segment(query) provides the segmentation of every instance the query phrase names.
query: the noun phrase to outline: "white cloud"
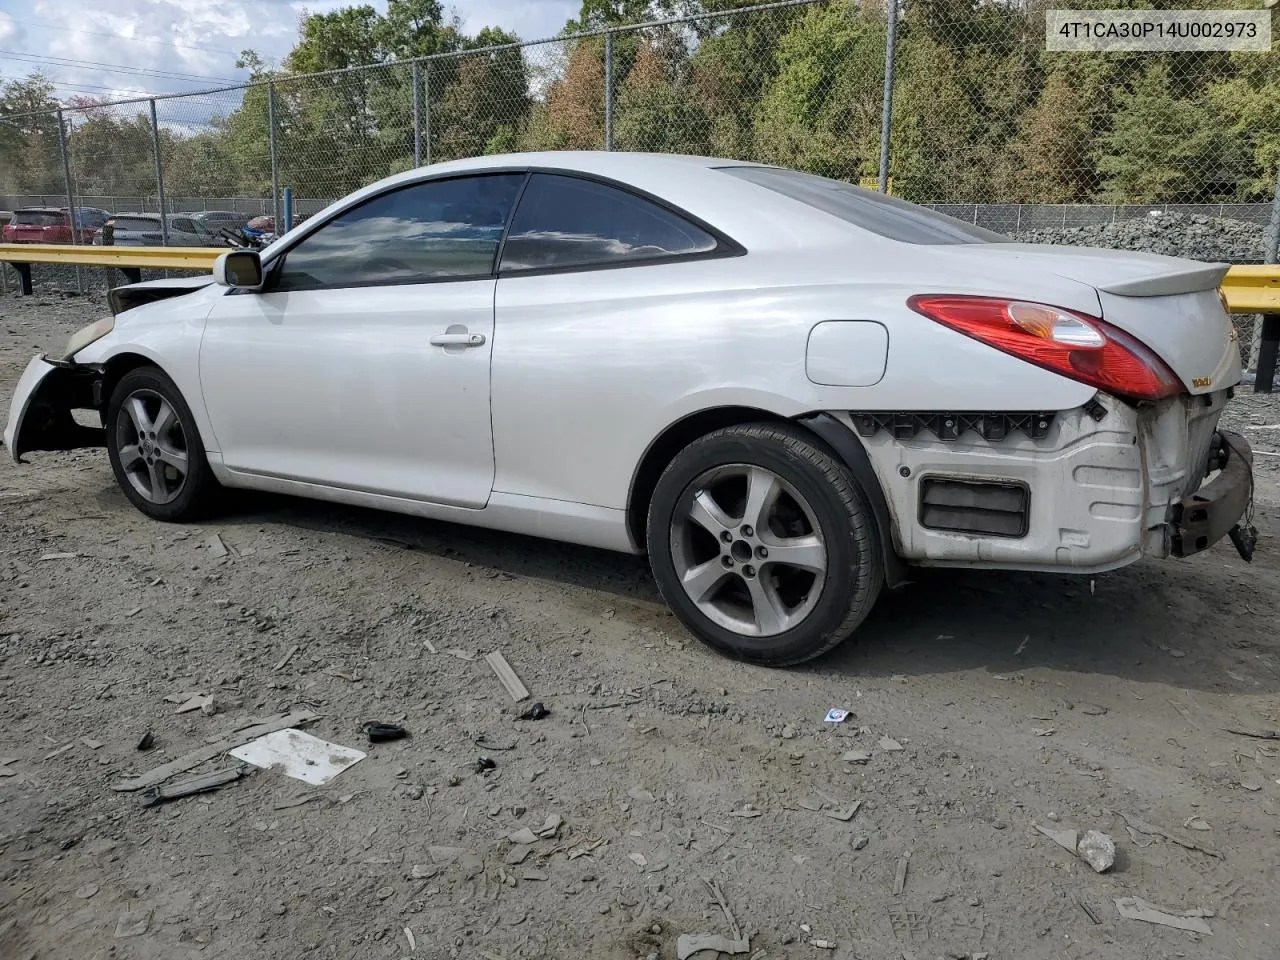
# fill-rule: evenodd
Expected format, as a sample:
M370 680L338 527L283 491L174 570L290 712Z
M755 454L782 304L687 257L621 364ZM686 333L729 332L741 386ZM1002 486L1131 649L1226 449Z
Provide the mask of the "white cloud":
M233 67L238 52L249 47L275 63L283 59L295 41L301 11L325 12L363 0L67 0L0 0L0 61L0 77L20 77L41 69L57 86L57 95L64 100L78 96L109 100L201 89L247 78L247 72ZM450 12L456 13L469 33L486 26L500 27L530 40L553 35L579 10L581 0L459 0ZM386 0L372 0L382 10Z

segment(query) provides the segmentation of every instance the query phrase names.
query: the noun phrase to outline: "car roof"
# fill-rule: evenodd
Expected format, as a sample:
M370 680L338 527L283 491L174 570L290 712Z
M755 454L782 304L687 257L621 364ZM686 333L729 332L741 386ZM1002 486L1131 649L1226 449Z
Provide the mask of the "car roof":
M725 175L716 168L763 165L734 159L671 154L600 151L549 151L489 155L439 163L395 174L352 193L310 218L326 222L331 214L387 190L436 177L491 171L538 168L612 180L662 199L717 228L749 248L805 247L822 242L824 236L847 235L850 227L802 203L742 179ZM298 238L310 232L304 229Z
M23 207L17 208L12 212L19 213L63 213L68 212L66 208L43 206L33 206L31 207Z

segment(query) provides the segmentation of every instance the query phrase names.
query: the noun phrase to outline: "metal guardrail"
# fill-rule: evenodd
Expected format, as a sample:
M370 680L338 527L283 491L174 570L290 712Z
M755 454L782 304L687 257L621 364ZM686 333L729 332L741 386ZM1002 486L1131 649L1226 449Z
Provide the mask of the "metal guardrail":
M142 269L158 269L211 270L215 259L232 248L178 247L131 247L43 244L0 244L0 263L7 262L13 265L20 275L22 294L32 295L30 264L37 263L115 268L121 269L131 282L140 282Z
M42 263L121 268L131 282L140 282L140 269L165 269L210 270L217 258L230 248L85 246L42 244L0 244L0 262L9 262L19 271L24 296L32 293L30 267L31 263ZM1222 285L1230 312L1242 314L1263 314L1263 320L1254 391L1271 393L1280 346L1280 265L1237 265L1231 267Z
M1243 313L1280 314L1280 265L1238 265L1231 267L1222 285L1222 289L1227 299L1231 313Z

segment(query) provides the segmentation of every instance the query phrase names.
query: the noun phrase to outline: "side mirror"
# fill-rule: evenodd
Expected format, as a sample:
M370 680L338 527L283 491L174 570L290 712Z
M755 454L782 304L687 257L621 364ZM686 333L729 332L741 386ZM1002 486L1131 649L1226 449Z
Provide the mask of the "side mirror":
M217 284L229 287L256 290L261 288L263 281L263 268L259 254L255 251L231 251L218 257L213 266L213 276Z

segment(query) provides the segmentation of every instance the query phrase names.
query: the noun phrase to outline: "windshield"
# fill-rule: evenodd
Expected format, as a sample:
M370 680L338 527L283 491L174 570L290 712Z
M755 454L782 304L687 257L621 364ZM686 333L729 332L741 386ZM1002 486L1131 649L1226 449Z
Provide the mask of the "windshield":
M750 166L718 167L724 173L762 186L886 238L916 244L1007 243L1007 237L909 202L839 181L788 169Z
M19 211L14 214L11 223L15 225L31 225L45 227L66 225L67 219L65 215L59 212L39 211Z

